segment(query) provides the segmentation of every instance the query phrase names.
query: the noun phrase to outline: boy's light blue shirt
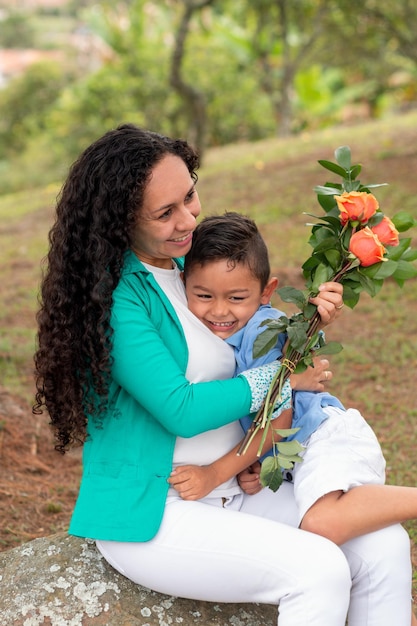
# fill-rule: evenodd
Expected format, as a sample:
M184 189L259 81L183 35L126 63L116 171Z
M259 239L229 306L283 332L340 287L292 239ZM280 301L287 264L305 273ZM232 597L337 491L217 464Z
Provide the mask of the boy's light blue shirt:
M259 324L268 319L277 319L285 314L269 305L262 305L243 328L225 341L234 348L236 363L235 375L249 368L269 363L276 359L280 360L283 355L283 350L287 337L285 333L280 333L275 346L264 355L256 358L253 357L253 344L258 335L266 329ZM301 429L286 440L296 439L301 443L306 441L309 436L314 432L327 417L322 408L332 406L345 410L343 406L337 398L326 392L295 391L293 395L293 414L292 427ZM252 418L248 416L239 421L246 433L252 423Z

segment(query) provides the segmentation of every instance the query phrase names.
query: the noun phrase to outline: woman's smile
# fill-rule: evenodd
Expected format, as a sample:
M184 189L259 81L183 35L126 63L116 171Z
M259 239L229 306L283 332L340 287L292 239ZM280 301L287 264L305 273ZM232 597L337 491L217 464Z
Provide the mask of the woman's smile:
M191 243L192 239L193 232L192 231L185 235L180 237L174 238L169 239L168 241L172 243L177 244L185 245Z

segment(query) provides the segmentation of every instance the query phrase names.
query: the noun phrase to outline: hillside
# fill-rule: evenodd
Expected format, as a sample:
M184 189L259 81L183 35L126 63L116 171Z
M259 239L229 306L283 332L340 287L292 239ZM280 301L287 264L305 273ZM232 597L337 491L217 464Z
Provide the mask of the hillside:
M67 527L80 476L80 450L61 457L54 450L46 416L33 417L29 408L34 394L31 377L37 289L40 273L40 259L45 254L47 233L52 221L52 206L59 185L14 197L0 197L0 263L1 289L0 374L3 386L0 390L0 551L33 538L50 534ZM417 217L417 114L412 114L355 127L333 129L284 141L273 139L255 144L231 146L209 151L200 173L199 190L205 214L230 210L248 213L258 221L270 248L273 271L283 284L302 285L300 267L308 251L304 211L320 213L312 188L328 179L326 172L317 165L318 158L333 159L333 149L340 145L350 144L354 161L364 163L364 181L391 183L377 193L387 215L404 208ZM387 458L389 483L417 484L417 473L414 462L417 431L415 388L417 357L417 284L413 281L402 289L388 283L375 300L365 297L354 311L345 310L341 323L331 329L331 338L342 342L346 349L333 362L334 380L329 388L346 404L359 408L377 432ZM417 522L407 525L413 538L417 537ZM417 232L412 243L417 246Z

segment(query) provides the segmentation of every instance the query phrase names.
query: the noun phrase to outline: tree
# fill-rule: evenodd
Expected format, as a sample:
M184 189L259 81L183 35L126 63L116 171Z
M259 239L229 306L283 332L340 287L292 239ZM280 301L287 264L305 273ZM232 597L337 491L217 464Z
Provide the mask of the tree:
M388 0L340 0L324 15L324 35L316 51L316 58L318 62L329 67L336 68L343 77L344 89L351 94L351 101L361 102L369 107L369 115L378 115L381 101L391 101L386 96L396 91L396 74L401 75L401 80L412 81L417 69L417 4L410 0L399 0L393 3Z
M11 155L24 148L29 137L47 129L49 120L49 115L55 104L67 79L58 63L49 61L36 63L29 67L25 74L12 80L7 87L0 91L0 156Z
M384 34L386 41L391 43L402 56L409 59L417 66L417 3L413 0L398 0L394 3L386 0L366 0L364 7L365 12L374 19L376 27Z
M243 3L231 4L228 9L234 13L236 19L244 24L251 44L252 62L257 65L260 86L270 99L276 125L276 131L279 136L288 136L292 130L295 76L303 67L307 67L313 56L316 45L323 33L323 15L330 9L328 0L247 0Z
M206 100L204 94L193 85L184 80L182 69L185 52L185 44L191 21L195 13L200 11L204 8L214 4L214 0L183 0L182 5L183 10L175 36L175 44L171 59L170 82L171 86L176 90L183 100L190 126L190 143L192 143L202 157L204 151L206 140L207 112L206 114Z
M26 15L17 11L12 11L0 20L1 25L0 32L0 48L29 48L33 47L36 39L35 32L30 18Z

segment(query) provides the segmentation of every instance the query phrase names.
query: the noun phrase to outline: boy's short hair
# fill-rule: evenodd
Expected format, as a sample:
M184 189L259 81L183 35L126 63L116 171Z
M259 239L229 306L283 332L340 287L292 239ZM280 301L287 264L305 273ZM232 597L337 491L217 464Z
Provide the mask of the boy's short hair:
M254 221L248 217L234 212L226 212L225 214L205 217L197 226L193 234L192 246L185 258L184 271L184 280L195 265L204 266L206 263L225 259L233 268L238 262L246 265L254 276L260 283L262 291L267 284L270 276L270 265L267 247Z

